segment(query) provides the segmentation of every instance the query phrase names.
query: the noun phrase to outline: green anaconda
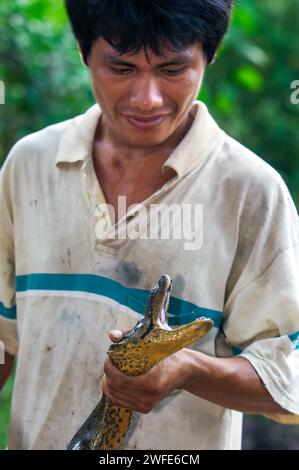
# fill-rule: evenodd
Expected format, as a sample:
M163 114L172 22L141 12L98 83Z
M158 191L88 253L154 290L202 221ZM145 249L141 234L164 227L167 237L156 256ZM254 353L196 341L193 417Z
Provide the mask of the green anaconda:
M128 375L135 376L143 374L165 358L196 341L209 332L213 325L213 321L203 317L176 329L171 329L167 322L167 313L172 283L169 275L163 275L151 292L149 296L145 315L129 332L125 334L120 342L110 346L108 353L115 366L122 372ZM101 399L85 422L67 446L65 450L102 450L119 449L129 428L132 414L130 410L115 406L104 394Z

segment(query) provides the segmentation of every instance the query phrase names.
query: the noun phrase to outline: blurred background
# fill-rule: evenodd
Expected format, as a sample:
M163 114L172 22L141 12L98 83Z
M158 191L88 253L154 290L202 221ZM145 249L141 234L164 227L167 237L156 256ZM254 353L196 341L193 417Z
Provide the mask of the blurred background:
M291 83L299 78L299 0L237 0L232 25L215 63L207 71L204 85L200 98L206 102L211 112L223 129L255 152L279 171L289 188L298 209L299 203L299 106L291 103ZM5 105L0 105L0 167L14 142L23 136L46 126L72 117L85 111L94 101L90 90L88 70L81 64L65 13L62 0L0 0L0 81L5 82ZM244 427L243 449L299 449L299 426L282 426L260 416L245 416ZM6 447L11 394L13 383L12 378L0 394L0 449Z

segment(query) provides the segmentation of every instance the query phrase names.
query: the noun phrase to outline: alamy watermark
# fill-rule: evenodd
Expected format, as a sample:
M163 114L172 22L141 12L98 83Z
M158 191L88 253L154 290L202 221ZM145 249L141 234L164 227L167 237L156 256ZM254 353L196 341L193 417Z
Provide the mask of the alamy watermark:
M5 86L4 82L0 80L0 105L3 104L5 104Z
M299 80L294 80L291 84L291 89L294 90L291 94L291 98L290 96L291 102L292 104L297 105L299 104Z
M126 211L126 197L121 195L118 199L118 219L120 223L115 224L116 219L114 209L111 205L101 204L97 205L94 216L98 219L95 228L95 232L97 240L110 239L129 239L134 240L138 239L161 240L183 240L185 251L190 251L201 250L203 243L203 219L204 213L202 204L180 204L176 203L170 204L151 204L148 208L141 204L137 204L130 206Z
M4 365L5 363L5 346L3 342L1 340L0 343L0 365Z

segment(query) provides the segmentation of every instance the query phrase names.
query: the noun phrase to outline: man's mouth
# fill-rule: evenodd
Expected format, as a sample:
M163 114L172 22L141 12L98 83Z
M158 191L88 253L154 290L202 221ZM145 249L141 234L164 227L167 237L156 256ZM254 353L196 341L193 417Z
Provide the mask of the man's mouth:
M134 126L140 129L151 129L157 127L163 122L167 119L168 115L163 114L165 115L159 115L155 116L147 117L146 118L137 116L129 115L124 115L129 123Z

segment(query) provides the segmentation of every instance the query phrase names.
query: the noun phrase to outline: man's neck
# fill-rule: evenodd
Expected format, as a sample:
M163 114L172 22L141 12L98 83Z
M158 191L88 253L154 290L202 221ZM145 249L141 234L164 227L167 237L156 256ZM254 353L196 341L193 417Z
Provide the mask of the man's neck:
M128 146L117 143L112 139L101 124L99 124L94 144L93 155L94 166L97 177L105 196L106 202L113 206L118 221L117 207L118 196L125 196L127 201L127 209L131 204L140 203L152 195L168 181L176 175L175 170L169 169L162 174L162 166L189 130L192 124L193 119L191 113L188 121L177 135L173 136L166 142L160 146L148 148L132 148Z
M103 148L107 149L109 153L119 157L126 164L130 165L130 162L139 161L143 159L151 159L153 164L155 161L164 163L164 162L183 139L192 125L194 119L191 112L190 112L187 118L171 136L164 142L159 145L148 147L134 146L122 141L113 133L113 129L110 129L109 125L106 121L104 115L100 120L96 131L95 140L95 146L100 144Z

